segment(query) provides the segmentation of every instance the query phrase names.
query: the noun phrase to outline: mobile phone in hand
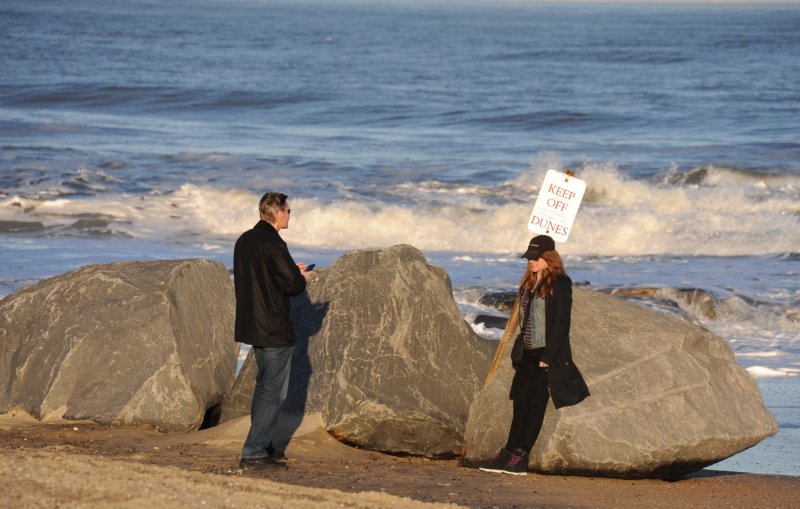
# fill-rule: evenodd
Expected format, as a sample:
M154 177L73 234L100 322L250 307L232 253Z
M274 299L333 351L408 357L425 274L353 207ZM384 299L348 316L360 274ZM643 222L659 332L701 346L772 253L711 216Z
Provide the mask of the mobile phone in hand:
M305 269L306 272L310 272L310 271L314 270L315 264L309 264L311 265L307 265Z

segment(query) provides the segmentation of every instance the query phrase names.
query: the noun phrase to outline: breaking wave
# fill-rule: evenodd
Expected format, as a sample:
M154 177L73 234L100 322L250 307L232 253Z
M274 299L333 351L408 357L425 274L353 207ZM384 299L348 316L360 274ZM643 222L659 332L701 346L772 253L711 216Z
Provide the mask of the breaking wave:
M564 254L583 256L701 255L707 257L796 253L800 244L800 179L791 175L774 175L708 166L683 172L672 171L646 180L627 178L613 165L588 164L577 172L587 183L587 191L568 241L559 248ZM531 237L525 226L546 169L543 165L513 180L490 186L434 181L360 185L309 180L308 192L292 200L292 224L284 234L294 244L320 248L349 249L408 243L427 251L514 253ZM130 185L127 192L113 192L121 179L105 171L80 168L56 188L40 189L38 196L0 195L0 223L42 223L41 235L57 235L68 225L84 221L72 234L85 230L85 219L102 216L107 232L137 238L168 238L175 241L234 237L257 221L255 206L259 194L248 190L187 183L172 191L149 190L143 194Z

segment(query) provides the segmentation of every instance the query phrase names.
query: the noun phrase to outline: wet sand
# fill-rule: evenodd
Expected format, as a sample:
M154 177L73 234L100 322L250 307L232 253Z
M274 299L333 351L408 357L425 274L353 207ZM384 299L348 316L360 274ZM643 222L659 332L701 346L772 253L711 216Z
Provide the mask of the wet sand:
M312 417L302 423L287 449L289 470L255 472L238 468L239 452L249 423L246 417L206 430L180 435L165 434L148 427L107 426L89 422L38 422L25 415L0 415L0 481L6 502L19 507L268 507L432 507L443 504L477 508L510 507L595 508L599 507L696 508L743 507L800 508L800 477L761 475L705 470L677 480L631 480L531 474L523 477L486 473L473 469L458 468L455 461L392 456L353 448L335 441Z

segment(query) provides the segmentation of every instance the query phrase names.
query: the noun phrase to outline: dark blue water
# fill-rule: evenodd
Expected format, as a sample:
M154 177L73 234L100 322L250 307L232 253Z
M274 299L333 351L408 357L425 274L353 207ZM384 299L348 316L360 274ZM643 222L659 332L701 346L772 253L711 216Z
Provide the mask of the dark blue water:
M254 154L272 159L284 158L341 175L386 177L378 168L389 163L415 180L432 177L492 183L525 171L529 159L546 150L564 154L567 165L585 160L612 161L634 175L664 172L673 163L685 168L713 164L769 173L798 173L800 100L800 8L711 5L700 6L460 4L428 5L421 3L213 1L150 2L146 1L5 1L0 8L0 44L3 48L3 70L0 79L0 136L6 146L41 146L147 154L203 150Z

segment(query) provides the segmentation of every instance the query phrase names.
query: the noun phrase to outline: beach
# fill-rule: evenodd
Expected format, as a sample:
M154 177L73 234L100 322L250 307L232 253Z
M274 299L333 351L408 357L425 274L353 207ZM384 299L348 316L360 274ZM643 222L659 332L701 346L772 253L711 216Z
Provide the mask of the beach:
M162 433L148 427L110 426L84 421L40 422L18 413L0 416L0 479L6 500L19 507L242 507L441 507L548 507L555 508L604 507L693 508L746 507L792 508L800 504L800 477L703 470L676 480L629 480L572 476L554 476L531 473L524 477L489 473L458 467L456 459L432 460L414 457L399 457L352 448L333 439L310 417L301 425L287 449L289 469L259 473L238 469L238 454L249 424L246 417L213 428L179 435Z

